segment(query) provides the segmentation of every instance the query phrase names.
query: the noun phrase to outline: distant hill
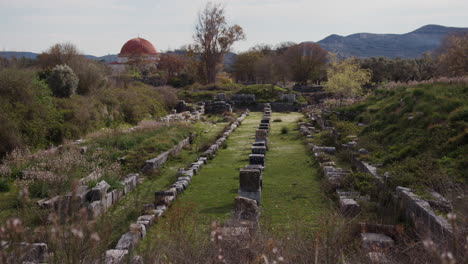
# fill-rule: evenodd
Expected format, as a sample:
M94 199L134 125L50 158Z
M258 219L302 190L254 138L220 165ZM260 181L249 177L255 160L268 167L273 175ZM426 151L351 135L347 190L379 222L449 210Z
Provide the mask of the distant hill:
M0 51L0 57L3 57L8 59L13 58L24 58L22 57L29 59L36 59L36 58L38 54L30 52L24 52L6 51Z
M383 34L361 33L354 34L347 36L331 35L317 42L327 51L337 53L339 56L348 57L354 56L359 57L366 57L383 56L393 58L397 57L406 58L415 58L420 56L424 53L438 48L444 37L452 33L468 33L468 28L445 27L438 25L426 25L414 31L404 34Z
M0 51L0 57L8 58L8 59L13 57L20 58L24 57L30 59L36 59L38 55L37 53L27 52L22 52L4 51ZM100 56L101 57L90 55L83 55L86 57L90 59L101 61L102 60L107 63L109 63L117 60L117 54L108 54L110 55ZM224 59L224 63L225 65L229 65L233 63L236 55L235 53L230 52L228 53L227 53ZM175 50L177 51L170 52L173 53L180 54L184 52L180 50Z
M31 52L26 52L6 51L0 51L0 57L9 58L7 59L14 58L24 58L22 57L29 59L36 59L39 54ZM99 60L103 60L106 62L111 62L116 60L117 59L117 55L107 55L99 57L91 55L83 55L86 57L90 59Z

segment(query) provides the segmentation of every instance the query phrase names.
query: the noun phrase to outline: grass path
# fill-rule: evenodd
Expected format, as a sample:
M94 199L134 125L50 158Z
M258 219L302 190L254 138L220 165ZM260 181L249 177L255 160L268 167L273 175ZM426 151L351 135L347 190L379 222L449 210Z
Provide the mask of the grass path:
M295 222L299 221L309 227L315 227L321 215L327 212L328 205L322 190L320 188L320 181L317 174L317 170L312 165L312 157L307 152L302 140L298 139L298 134L296 122L303 115L299 113L272 113L272 121L279 118L283 122L272 122L269 137L269 151L267 152L265 168L263 176L262 203L262 221L270 222L274 226L280 226L286 228L291 227ZM289 133L285 134L281 133L282 127L287 127Z
M176 217L173 215L181 213L178 209L185 210L190 206L191 213L198 218L198 223L207 228L213 220L224 220L230 218L234 198L236 197L239 184L239 169L248 164L248 156L251 150L251 145L254 140L254 135L260 121L261 113L251 113L235 131L230 136L226 141L227 148L218 150L215 158L202 168L199 174L195 175L188 189L178 197L176 202L167 212L165 216L161 221L165 222ZM139 250L142 250L155 241L160 233L162 224L158 223L150 229L146 237L139 246Z

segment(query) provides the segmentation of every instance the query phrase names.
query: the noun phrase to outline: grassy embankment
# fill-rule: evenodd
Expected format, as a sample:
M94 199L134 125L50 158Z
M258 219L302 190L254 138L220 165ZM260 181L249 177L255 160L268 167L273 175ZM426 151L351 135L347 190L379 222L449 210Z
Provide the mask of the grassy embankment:
M436 84L422 84L411 87L401 87L390 89L379 89L364 101L355 105L340 110L340 114L332 118L334 126L343 134L343 141L350 140L345 137L353 134L359 137L359 146L370 151L370 155L361 155L361 158L369 160L372 164L382 164L381 172L388 171L392 173L389 183L391 187L404 186L413 188L423 194L425 190L433 189L443 193L457 185L466 186L468 182L467 158L468 152L468 86L464 84ZM361 127L357 126L358 121L367 125Z

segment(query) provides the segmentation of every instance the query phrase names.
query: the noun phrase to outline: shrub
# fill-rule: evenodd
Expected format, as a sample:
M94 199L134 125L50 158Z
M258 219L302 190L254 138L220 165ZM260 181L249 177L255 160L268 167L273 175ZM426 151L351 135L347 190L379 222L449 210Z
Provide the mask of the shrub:
M281 134L287 134L289 131L290 130L286 127L284 125L281 129Z
M47 82L52 91L54 96L59 97L69 97L75 94L76 90L78 86L79 80L75 73L73 71L68 65L64 64L65 65L58 65L53 68L50 72L49 76L47 78Z
M42 147L61 140L56 137L56 131L59 124L59 115L56 110L50 90L44 82L38 80L35 71L22 70L11 68L0 70L0 104L1 108L0 115L0 153L0 157L18 147L26 145L34 147Z
M9 185L8 180L4 179L0 179L0 192L8 192L10 190L10 186Z
M282 119L278 118L276 119L274 119L273 122L282 122Z

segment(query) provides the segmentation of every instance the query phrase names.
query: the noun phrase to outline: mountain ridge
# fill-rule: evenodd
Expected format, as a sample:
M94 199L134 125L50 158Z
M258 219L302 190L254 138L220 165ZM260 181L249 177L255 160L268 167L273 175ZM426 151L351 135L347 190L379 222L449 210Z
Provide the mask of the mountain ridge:
M385 57L394 58L398 57L405 58L416 58L421 56L425 53L437 49L442 41L448 34L459 33L468 33L468 27L464 28L460 27L449 27L433 24L428 24L410 32L399 34L392 34L370 33L364 32L351 34L346 36L342 36L337 34L332 34L317 42L311 41L304 41L307 43L319 43L321 47L330 52L336 53L339 57L358 57L362 58L373 57ZM4 57L9 58L14 57L19 58L23 57L31 59L35 59L38 54L31 52L0 51L0 57ZM117 60L117 54L109 54L103 56L83 55L91 59L98 60L102 60L107 63ZM229 65L234 61L236 53L229 53L225 59L224 64Z
M380 57L380 56L392 58L400 57L403 58L416 58L427 52L437 49L442 41L447 35L455 33L468 33L468 28L452 27L447 27L433 24L429 24L407 33L399 34L389 34L369 33L365 32L342 36L336 34L332 34L317 42L321 47L330 52L335 53L341 57L359 57L363 58L370 57Z

